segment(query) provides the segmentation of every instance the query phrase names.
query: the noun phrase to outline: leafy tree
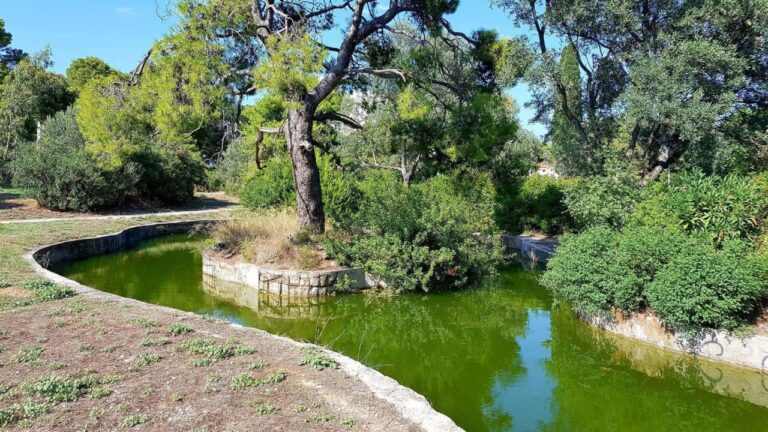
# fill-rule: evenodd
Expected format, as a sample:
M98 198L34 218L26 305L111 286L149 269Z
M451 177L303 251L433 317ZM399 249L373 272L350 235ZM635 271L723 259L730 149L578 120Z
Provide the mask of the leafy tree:
M25 189L43 206L60 210L75 210L84 211L115 204L124 199L126 195L131 194L138 179L138 173L133 165L118 171L106 171L99 168L96 162L86 150L85 143L75 119L73 107L50 117L45 121L41 138L38 143L26 142L20 145L12 162L14 184L19 187Z
M104 77L118 74L118 72L102 60L96 57L86 57L73 60L66 72L66 77L69 87L74 93L78 93L93 79L99 77Z
M582 116L581 101L581 81L576 49L573 45L567 45L563 50L560 57L560 81L566 96L555 95L555 105L551 125L550 137L558 172L564 175L586 175L594 172L595 159L599 157L588 144L582 140L581 136L568 115L580 120Z
M270 2L259 0L211 1L185 0L178 4L180 15L179 35L185 39L199 41L208 47L207 58L217 57L226 65L223 76L243 78L237 85L232 85L237 91L236 95L270 92L278 94L286 101L286 117L279 128L262 128L262 133L281 133L285 135L292 163L297 195L297 211L301 227L316 232L324 232L325 222L319 172L315 155L316 139L313 123L321 121L339 121L350 125L349 119L335 112L320 110L321 104L338 89L341 84L359 82L370 76L402 80L402 71L377 68L376 62L365 56L366 52L375 51L385 57L392 23L396 20L409 20L417 29L433 33L442 28L452 37L472 39L453 31L443 16L456 10L458 0L397 0L384 4L369 0L305 2ZM340 46L330 47L321 42L322 33L334 29L344 29Z
M5 30L5 21L0 17L0 83L2 83L5 78L14 67L23 59L27 57L26 53L19 49L10 47L12 40L12 35Z
M342 136L342 146L333 150L346 163L366 168L389 169L399 173L406 186L414 180L427 178L440 171L459 166L469 167L488 163L494 159L506 142L514 140L517 130L516 112L513 102L498 92L498 81L504 81L504 85L512 85L520 76L525 65L520 63L514 70L509 64L499 65L502 59L494 58L491 67L497 67L505 73L485 74L476 64L486 60L478 60L478 56L492 56L465 42L447 40L436 36L419 42L403 35L392 37L389 56L380 67L402 71L406 79L394 81L374 77L366 92L353 94L349 111L361 118L362 129ZM514 41L495 41L509 51L517 46ZM399 27L406 35L416 30L405 26Z
M631 160L642 162L645 179L656 179L662 171L681 160L689 150L726 142L721 139L730 118L746 111L761 111L768 108L768 42L764 36L768 31L768 4L762 0L681 2L670 1L654 2L603 0L553 2L512 0L498 0L493 2L509 11L518 23L526 24L535 30L539 56L529 78L534 89L538 119L545 119L555 106L555 99L569 100L566 77L557 71L555 54L547 46L547 38L554 35L576 48L576 58L584 78L581 116L576 112L566 112L568 118L588 147L599 151L608 148L622 122L628 134L621 151Z
M68 90L63 76L47 71L52 64L50 60L50 51L46 49L31 58L21 60L11 71L0 86L0 155L0 162L9 160L15 147L25 141L35 141L39 125L48 117L70 105L73 99L72 95Z

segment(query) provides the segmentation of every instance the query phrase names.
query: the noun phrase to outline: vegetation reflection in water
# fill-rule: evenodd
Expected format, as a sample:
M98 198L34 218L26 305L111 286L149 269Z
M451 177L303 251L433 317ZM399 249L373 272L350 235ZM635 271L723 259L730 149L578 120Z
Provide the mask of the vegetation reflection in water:
M705 430L762 430L768 417L768 393L761 374L710 363L702 363L598 332L578 321L567 307L554 307L550 294L536 283L537 272L511 268L481 288L460 292L393 297L354 295L314 299L285 299L254 295L242 287L203 281L200 252L206 240L175 236L149 241L135 250L72 263L55 270L82 283L126 297L188 311L212 315L274 333L328 345L375 368L427 397L436 408L470 431L535 430L571 431L648 430L700 431Z

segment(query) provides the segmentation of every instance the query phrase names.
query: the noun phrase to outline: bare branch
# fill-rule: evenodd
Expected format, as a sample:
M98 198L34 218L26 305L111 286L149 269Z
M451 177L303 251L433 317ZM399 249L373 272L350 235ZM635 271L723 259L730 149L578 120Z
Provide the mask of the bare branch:
M345 73L352 74L359 74L361 73L373 75L381 78L388 79L400 79L404 81L406 80L406 73L396 69L385 69L361 68L357 67L355 68L349 68L344 70Z

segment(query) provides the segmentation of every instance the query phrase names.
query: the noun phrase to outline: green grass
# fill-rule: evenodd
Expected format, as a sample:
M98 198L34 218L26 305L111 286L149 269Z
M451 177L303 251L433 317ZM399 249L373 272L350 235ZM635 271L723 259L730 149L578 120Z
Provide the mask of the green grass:
M97 384L95 380L91 378L72 379L65 377L54 375L50 375L41 377L34 381L28 383L23 386L23 392L29 396L33 396L44 397L48 401L54 404L75 401L81 396L82 392Z
M149 338L145 338L140 341L139 345L143 347L163 346L171 343L170 339L164 338L151 339Z
M150 354L141 354L137 360L136 360L135 364L139 366L149 366L154 364L159 363L162 358L159 354L152 353Z

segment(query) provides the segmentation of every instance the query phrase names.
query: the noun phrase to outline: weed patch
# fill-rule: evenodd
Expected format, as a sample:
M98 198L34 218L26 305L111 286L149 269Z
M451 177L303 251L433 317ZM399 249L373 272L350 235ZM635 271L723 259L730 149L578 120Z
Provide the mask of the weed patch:
M307 365L317 370L321 371L327 368L338 368L338 362L337 362L323 353L318 347L305 347L300 350L303 354L299 361L299 365Z
M42 355L45 350L45 348L41 346L34 346L30 347L24 348L17 353L12 359L16 363L29 363L34 361L38 359Z
M140 414L138 415L132 415L124 418L122 422L121 421L121 426L125 428L129 428L137 426L146 423L149 419L148 415Z

